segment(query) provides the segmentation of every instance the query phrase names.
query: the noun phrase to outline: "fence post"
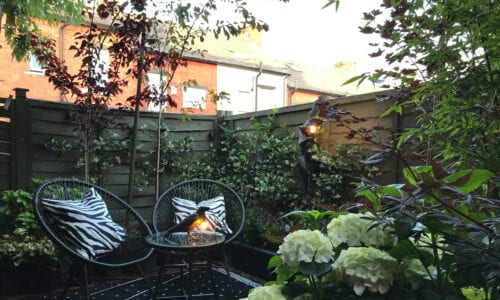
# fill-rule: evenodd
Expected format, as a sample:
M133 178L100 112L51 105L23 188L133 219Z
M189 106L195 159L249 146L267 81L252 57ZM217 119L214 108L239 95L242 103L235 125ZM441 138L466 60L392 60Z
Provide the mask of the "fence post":
M31 121L28 117L29 114L26 95L29 89L19 88L15 88L15 99L13 102L13 107L11 120L12 124L11 147L12 159L11 163L12 185L12 189L23 189L27 191L31 173L30 166L31 139Z

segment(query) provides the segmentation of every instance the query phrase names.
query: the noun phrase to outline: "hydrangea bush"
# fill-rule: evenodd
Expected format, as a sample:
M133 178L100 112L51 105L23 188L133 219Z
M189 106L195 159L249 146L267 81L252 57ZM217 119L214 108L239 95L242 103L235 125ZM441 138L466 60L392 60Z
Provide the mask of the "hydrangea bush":
M291 233L285 237L283 243L279 248L277 253L281 254L282 261L286 266L297 268L300 262L304 262L309 263L313 262L320 263L326 263L331 261L334 254L332 244L329 239L318 230L310 231L312 230L298 230Z
M341 215L338 217L333 219L327 226L328 236L334 247L338 247L343 244L345 244L350 247L355 246L378 247L388 244L394 243L394 237L390 232L390 228L379 226L372 227L374 215L370 213L362 214L352 214Z
M386 252L372 247L351 247L342 251L331 267L338 275L340 280L347 282L351 286L353 286L354 292L359 296L363 295L365 288L374 293L386 294L392 285L398 272L398 261Z
M407 297L415 299L419 297L415 291L431 279L435 269L427 258L431 254L412 240L398 241L391 225L392 220L388 219L384 226L379 222L377 216L371 213L349 213L337 215L326 225L326 231L301 229L292 232L285 237L275 257L270 260L269 265L277 275L277 281L268 282L265 286L256 288L250 292L248 299L307 299L322 300L335 298L342 299L373 296L379 299L399 299ZM318 214L315 210L310 214Z

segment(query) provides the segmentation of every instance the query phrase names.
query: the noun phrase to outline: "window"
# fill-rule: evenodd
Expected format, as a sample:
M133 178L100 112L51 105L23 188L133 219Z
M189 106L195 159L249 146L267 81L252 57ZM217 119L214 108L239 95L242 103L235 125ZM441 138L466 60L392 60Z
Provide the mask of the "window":
M166 75L161 76L160 73L154 72L148 72L147 78L148 82L148 86L151 91L155 91L159 94L162 93L163 88L163 94L172 96L177 95L177 88L173 85L172 85L165 89L165 81ZM153 101L148 102L148 110L158 112L160 109L160 104ZM171 108L164 102L161 108L168 112Z
M217 87L218 91L223 91L230 94L230 101L217 101L217 109L220 111L230 111L234 114L244 113L269 109L285 106L285 97L286 91L285 87L286 77L284 74L276 74L268 72L228 66L223 66L219 65L217 68Z
M205 109L206 107L206 99L207 89L206 87L198 86L192 86L187 85L185 88L183 95L183 107L188 108L192 108Z
M157 93L160 93L161 85L161 80L160 82L161 77L159 73L155 73L149 72L147 77L148 79L148 85L151 91L156 90ZM148 110L153 111L157 111L157 113L160 109L160 104L153 101L150 101L148 105ZM165 104L163 104L161 108L161 109L165 109Z
M106 82L108 81L109 63L110 58L109 51L104 49L103 49L99 51L99 54L97 58L98 59L95 67L96 69L96 75L99 74L100 76L95 77L100 79L101 84Z
M29 72L44 74L45 70L42 65L35 56L36 55L30 54L29 67Z

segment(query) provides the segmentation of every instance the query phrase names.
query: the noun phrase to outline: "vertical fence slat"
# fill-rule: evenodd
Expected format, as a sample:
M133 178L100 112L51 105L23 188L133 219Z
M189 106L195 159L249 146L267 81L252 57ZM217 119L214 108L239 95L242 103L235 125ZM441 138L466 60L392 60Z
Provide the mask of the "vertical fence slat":
M15 88L15 99L13 102L13 109L11 117L11 133L11 155L11 177L13 181L11 187L15 189L22 189L26 190L28 187L29 179L31 178L30 161L31 157L30 153L31 149L31 119L29 115L29 111L26 97L28 90L21 88Z
M71 139L73 130L75 126L67 116L69 107L67 104L27 99L28 89L15 89L16 95L9 113L11 114L10 145L10 188L27 188L32 177L43 178L57 176L74 176L79 170L73 168L77 158L74 153L67 153L63 155L57 155L49 151L41 145L42 141L52 136L63 139ZM209 144L215 143L218 137L216 128L218 116L193 116L191 122L184 122L182 116L167 113L163 117L169 129L172 140L178 140L188 136L194 137L197 154L208 151ZM388 104L375 102L375 94L354 96L330 101L337 102L341 108L346 108L369 119L372 124L386 124L387 132L400 130L408 123L405 115L400 119L396 116L390 116L383 119L379 119L380 114ZM303 104L294 106L281 108L275 111L276 132L280 134L298 133L299 128L307 119L312 104ZM222 120L234 130L241 131L249 131L254 119L264 122L273 111L269 110L239 115L224 116ZM320 143L324 150L335 151L335 144L343 142L344 129L336 126L335 122L327 122L324 133L320 135ZM106 173L106 179L104 184L118 190L125 186L124 179L128 175L116 166L108 169ZM143 132L142 141L145 145L143 151L153 151L154 147L151 143L154 130L150 128ZM143 117L144 122L153 122L156 117L154 113L144 112ZM147 192L140 197L149 197ZM281 124L287 124L282 129Z

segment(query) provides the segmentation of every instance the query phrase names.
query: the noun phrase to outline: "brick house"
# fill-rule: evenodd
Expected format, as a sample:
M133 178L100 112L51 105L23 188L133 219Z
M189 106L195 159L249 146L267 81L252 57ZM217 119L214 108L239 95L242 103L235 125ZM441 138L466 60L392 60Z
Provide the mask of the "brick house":
M186 111L197 114L213 114L217 111L222 111L227 114L243 113L312 102L322 95L338 97L343 94L327 89L322 89L308 83L303 76L301 70L292 63L279 62L276 58L259 55L258 46L258 38L248 38L254 34L249 32L229 41L224 40L211 40L199 46L205 49L203 55L189 53L184 56L188 62L187 67L178 68L171 86L171 97L179 104L177 108L167 109L172 112ZM63 97L48 81L40 64L32 57L26 61L18 62L11 57L11 51L2 34L0 34L0 66L0 97L7 97L12 94L14 88L27 88L31 98L50 101L73 101ZM80 58L75 59L72 52L68 50L73 43L73 37L76 32L82 31L82 27L61 25L51 26L40 24L41 31L55 41L59 56L65 60L70 69L76 70L81 63ZM216 104L211 101L205 101L200 108L199 99L209 99L209 91L229 93L230 101L222 101ZM135 93L135 84L131 81L122 94L123 99L115 99L114 103L123 102L125 98ZM148 76L149 84L158 84L160 77L159 71L152 69ZM195 79L198 86L184 85L184 82ZM144 109L157 111L158 107L148 104ZM107 55L102 55L105 61Z

